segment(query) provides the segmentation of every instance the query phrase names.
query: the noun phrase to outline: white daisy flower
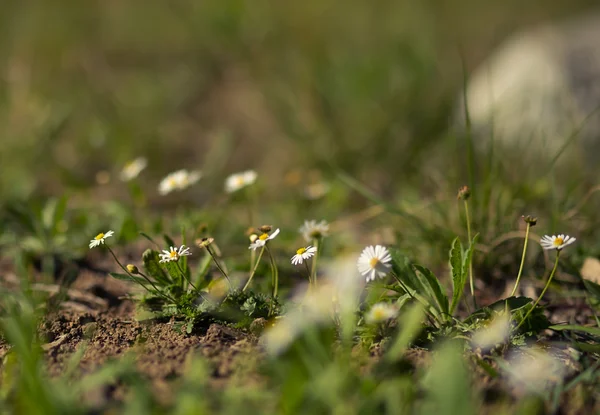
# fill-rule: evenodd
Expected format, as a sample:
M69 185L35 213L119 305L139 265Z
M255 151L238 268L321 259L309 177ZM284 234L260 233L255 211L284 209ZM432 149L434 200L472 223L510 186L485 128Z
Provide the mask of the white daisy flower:
M369 324L379 324L389 320L395 318L398 312L398 310L392 305L384 302L380 302L373 305L370 310L366 313L365 317L365 321Z
M576 241L576 238L567 235L561 234L557 236L550 236L546 235L542 237L540 243L543 249L548 250L552 249L561 250L566 246Z
M183 190L188 187L196 183L202 176L201 172L197 171L188 172L185 168L171 173L168 175L160 182L158 190L161 195L165 195L175 190Z
M366 277L366 282L373 281L377 277L383 278L387 275L391 268L391 255L385 246L377 245L375 246L367 246L362 252L358 260L357 265L359 272Z
M145 157L139 157L127 163L123 168L120 173L120 177L121 181L129 181L137 177L147 166L148 162Z
M232 193L252 184L256 181L257 173L253 170L249 170L231 175L225 180L225 191L228 193Z
M317 252L317 248L312 246L309 246L300 248L296 251L296 255L294 255L291 259L291 263L294 265L302 264L304 260L306 260L310 258Z
M99 233L95 238L91 240L89 244L89 248L91 249L102 244L104 244L106 238L110 237L115 233L111 230L110 230L105 233Z
M177 261L182 256L187 256L191 255L190 248L184 246L186 245L181 245L178 250L176 247L172 246L167 250L163 250L161 254L159 254L160 258L160 263L170 262L173 261Z
M273 239L279 234L280 230L281 229L276 229L275 231L270 234L264 233L257 237L254 242L250 244L249 249L251 249L256 250L256 249L264 246L269 240Z
M329 231L330 225L324 220L318 222L315 220L306 220L303 225L299 230L299 231L308 243L314 239L325 237L329 235Z

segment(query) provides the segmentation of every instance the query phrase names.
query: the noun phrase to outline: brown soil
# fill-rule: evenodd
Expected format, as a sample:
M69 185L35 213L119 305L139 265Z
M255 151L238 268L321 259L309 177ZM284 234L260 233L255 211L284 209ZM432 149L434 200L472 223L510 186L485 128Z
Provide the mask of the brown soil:
M120 358L133 350L137 370L153 385L156 398L166 404L172 397L170 380L177 378L184 372L186 360L192 355L203 357L208 364L211 376L210 383L217 386L234 378L243 382L260 382L254 366L260 356L256 335L219 324L209 324L203 327L195 327L191 334L186 334L177 329L175 321L136 321L134 304L124 296L137 288L107 276L105 272L94 272L84 269L66 292L61 293L57 284L35 283L32 288L49 294L48 304L59 303L59 308L48 315L40 327L49 376L62 375L76 351L83 349L83 354L77 365L76 377L93 373L109 360ZM102 406L110 399L119 399L123 391L109 384L104 390L87 397L92 405ZM15 276L7 273L0 285L4 289L9 289L17 284ZM10 347L0 337L0 370L3 359Z

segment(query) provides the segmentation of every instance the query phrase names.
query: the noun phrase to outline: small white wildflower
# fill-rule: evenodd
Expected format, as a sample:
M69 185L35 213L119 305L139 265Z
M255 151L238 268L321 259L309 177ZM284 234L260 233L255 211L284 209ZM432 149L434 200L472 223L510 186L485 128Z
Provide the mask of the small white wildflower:
M324 220L318 222L315 220L306 220L303 225L298 231L303 235L304 239L308 242L312 241L314 239L325 237L329 235L329 231L330 225Z
M172 246L167 250L163 250L160 255L160 263L163 263L173 261L177 261L182 256L187 256L191 255L190 248L184 246L186 245L181 245L178 250L176 247Z
M256 181L257 173L253 170L249 170L231 175L225 180L225 191L228 193L232 193L252 184Z
M369 324L380 324L396 317L398 310L394 306L384 302L380 302L373 305L370 309L365 316L365 321Z
M115 233L111 230L110 230L105 233L99 233L94 239L90 240L89 247L91 249L95 247L105 243L105 239L112 236Z
M317 248L312 246L309 246L300 248L296 251L296 255L294 255L291 259L291 263L294 265L302 264L304 260L306 260L310 258L317 252Z
M126 164L121 171L119 176L121 181L129 181L135 178L146 168L148 163L146 158L142 157L139 157L131 161Z
M270 234L266 233L264 233L257 237L254 242L250 244L249 249L251 249L256 250L256 249L264 246L269 240L273 239L279 234L280 230L281 229L276 229L275 231Z
M183 190L192 185L196 183L202 176L201 172L197 171L188 172L185 168L171 173L168 175L160 182L158 190L161 195L165 195L175 190Z
M561 250L566 246L576 241L576 238L567 235L561 234L557 236L550 236L546 235L542 237L540 243L543 249L548 250L552 249Z
M391 268L391 256L387 248L380 245L368 246L362 251L357 263L357 267L360 273L364 276L366 276L366 282L373 281L377 277L383 278L387 275Z
M529 392L540 393L546 391L554 385L560 382L565 374L567 366L560 360L556 357L540 349L522 349L511 354L508 358L509 365L505 369L508 373L508 379L515 389L520 393L525 393Z

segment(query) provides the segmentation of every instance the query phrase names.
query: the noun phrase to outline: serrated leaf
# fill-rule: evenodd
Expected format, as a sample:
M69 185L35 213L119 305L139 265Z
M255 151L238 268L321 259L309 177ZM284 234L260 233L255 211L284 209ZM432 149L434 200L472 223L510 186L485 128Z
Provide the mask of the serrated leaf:
M420 265L414 264L413 267L424 277L427 284L430 292L433 296L437 303L439 307L439 311L444 314L448 316L449 310L448 298L444 290L444 289L437 278L432 272L432 271Z
M172 282L162 268L159 263L159 253L156 251L151 249L147 249L142 256L143 265L146 272L149 276L153 278L161 285L168 285Z
M466 275L463 271L463 254L462 245L459 238L457 236L452 243L449 255L449 261L452 278L453 292L452 301L450 307L449 313L452 314L456 308L462 296L466 280Z
M480 234L476 234L470 243L468 248L464 254L463 265L463 277L466 281L471 264L475 245Z
M408 257L400 253L400 251L396 249L391 248L389 251L392 258L392 270L401 280L405 284L410 288L416 291L423 291L424 287L422 285L420 280L416 274Z

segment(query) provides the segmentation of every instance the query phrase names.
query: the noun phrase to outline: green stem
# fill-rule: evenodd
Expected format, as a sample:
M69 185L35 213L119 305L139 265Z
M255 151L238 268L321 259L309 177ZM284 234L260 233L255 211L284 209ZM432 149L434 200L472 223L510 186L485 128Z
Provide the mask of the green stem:
M469 276L470 290L472 297L474 309L477 310L477 304L476 299L474 293L474 285L473 274L472 261L469 264ZM472 240L471 231L470 215L469 211L468 202L465 198L464 202L465 212L467 227L468 240L470 244Z
M209 253L211 256L217 267L227 281L228 281L231 290L232 285L230 280L228 276L219 263L215 255L210 248L211 247L207 245L206 248Z
M305 267L307 272L309 283L309 287L312 287L312 276L311 271L308 266L308 262L306 261L304 261Z
M182 281L188 282L192 287L195 291L199 291L198 290L191 280L188 279L184 271L181 267L178 261L179 260L175 261L176 265L182 276ZM187 291L187 290L188 289L184 290Z
M314 241L314 246L316 249L315 254L312 260L312 265L310 275L310 281L312 281L312 283L316 288L317 282L317 259L319 255L320 245L320 238L315 238Z
M520 266L516 280L515 285L511 293L511 297L515 295L522 273L526 256L528 241L529 233L531 225L529 222L527 223L525 239L522 256Z
M269 256L271 265L272 273L272 286L273 284L272 297L274 298L277 296L278 292L278 269L273 256L272 256L271 252L268 247L266 249Z
M119 261L117 257L112 250L107 244L106 247L113 257L114 259L124 272L131 277L132 282L135 282L142 286L142 287L148 291L150 291L147 286L138 281L136 281L132 274L128 271L126 267Z
M255 274L263 254L266 246L264 244L257 258L249 278L247 282L244 286L242 290L242 292L246 290L250 284Z
M516 328L517 329L521 327L536 307L546 292L549 287L552 280L558 267L559 259L561 250L557 250L556 259L553 268L546 284L543 290L538 298L535 302L530 310L526 314L519 324Z

